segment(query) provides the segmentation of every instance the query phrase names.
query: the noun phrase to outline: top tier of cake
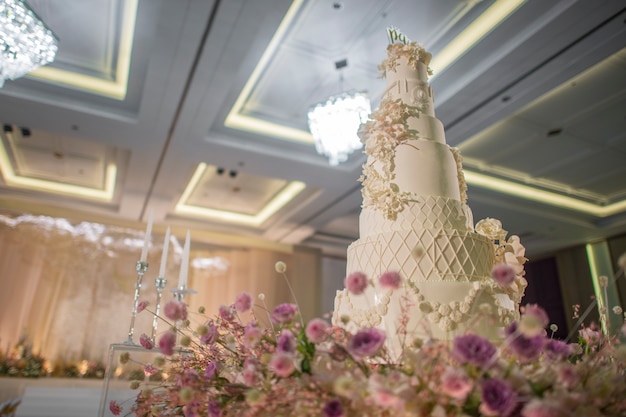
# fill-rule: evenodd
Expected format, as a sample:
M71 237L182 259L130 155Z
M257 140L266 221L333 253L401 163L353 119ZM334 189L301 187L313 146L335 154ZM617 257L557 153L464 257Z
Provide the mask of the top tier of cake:
M363 209L371 208L381 212L386 219L395 220L398 214L411 202L421 201L427 197L436 197L464 202L465 198L461 180L460 156L447 145L443 125L435 116L433 92L428 82L430 55L422 47L414 43L404 44L395 43L388 46L386 58L378 68L388 82L379 107L371 116L372 120L364 125L360 132L368 158L363 170Z
M428 82L428 76L430 72L428 66L432 55L413 42L407 45L395 43L388 46L387 57L378 67L387 81L387 89L383 96L395 100L399 99L402 103L418 109L422 115L435 117L433 102L434 100L433 93Z

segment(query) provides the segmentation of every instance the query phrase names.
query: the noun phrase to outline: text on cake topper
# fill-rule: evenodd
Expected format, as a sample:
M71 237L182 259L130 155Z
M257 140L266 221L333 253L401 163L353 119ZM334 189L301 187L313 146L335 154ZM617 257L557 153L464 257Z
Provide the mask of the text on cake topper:
M389 38L390 43L392 44L397 41L398 41L406 45L407 44L411 42L411 41L405 34L401 32L398 28L392 26L387 29L387 33Z

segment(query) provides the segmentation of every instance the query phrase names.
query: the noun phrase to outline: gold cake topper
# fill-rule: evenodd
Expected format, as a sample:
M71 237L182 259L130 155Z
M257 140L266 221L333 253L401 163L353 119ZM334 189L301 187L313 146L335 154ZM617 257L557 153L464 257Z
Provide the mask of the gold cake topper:
M392 44L398 41L405 45L411 43L411 40L403 33L397 28L393 26L392 26L388 28L387 29L387 33L389 40L390 44Z

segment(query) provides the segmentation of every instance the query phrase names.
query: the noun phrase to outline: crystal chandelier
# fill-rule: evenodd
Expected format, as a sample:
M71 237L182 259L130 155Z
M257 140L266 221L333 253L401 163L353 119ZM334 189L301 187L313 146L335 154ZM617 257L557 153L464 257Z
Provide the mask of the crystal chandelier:
M318 153L328 157L330 165L335 166L346 160L353 151L362 148L362 144L357 134L360 125L366 121L371 111L370 101L365 92L345 92L338 95L330 97L326 101L312 106L308 113L308 122L310 131L315 141L315 146Z
M58 41L53 33L39 18L26 3L20 0L0 0L0 88L6 79L12 80L23 76L37 68L53 61L58 49Z

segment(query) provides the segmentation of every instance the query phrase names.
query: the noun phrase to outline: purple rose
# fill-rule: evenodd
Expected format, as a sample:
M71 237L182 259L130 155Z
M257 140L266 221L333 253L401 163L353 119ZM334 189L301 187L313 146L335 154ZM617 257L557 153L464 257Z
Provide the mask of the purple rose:
M294 304L290 304L286 303L285 304L281 304L276 307L273 311L271 315L271 320L275 323L287 323L291 321L294 317L298 307Z
M565 342L559 340L551 339L547 339L543 347L543 351L545 355L549 358L554 360L558 360L563 359L569 356L572 352L572 346Z
M496 352L496 348L485 338L472 334L466 334L468 335L457 336L454 340L452 353L455 359L462 363L471 363L483 368L489 364Z
M208 408L208 416L211 417L220 417L221 415L221 410L218 402L216 401L209 401Z
M194 369L186 369L177 377L177 385L181 387L189 386L193 386L198 382L199 378L199 373Z
M366 328L358 331L350 340L347 345L347 349L352 355L358 359L375 355L384 344L386 337L385 332L376 328Z
M296 339L292 332L288 330L284 329L279 336L277 340L277 351L289 353L295 352L296 348Z
M183 406L183 413L184 417L199 417L201 416L200 407L200 403L196 401L193 401L188 403Z
M323 411L323 417L343 417L344 415L343 408L341 402L337 399L333 399L325 404Z
M484 414L490 416L501 416L506 417L513 411L516 405L516 394L512 387L504 380L497 378L492 378L484 381L481 386L482 390L481 392L482 402L479 409Z
M200 341L205 344L207 345L211 345L217 341L219 335L217 329L217 328L213 322L209 323L207 327L208 329L207 333L202 336L201 335Z
M218 366L216 362L210 362L207 366L205 370L205 377L210 380L216 378L218 374Z
M229 307L225 305L220 305L219 310L219 316L224 320L229 322L234 320L235 318L233 313L234 307Z
M529 361L537 357L541 352L544 347L546 338L542 334L530 337L527 337L518 332L517 323L513 322L506 329L505 333L509 339L508 348L522 361Z

